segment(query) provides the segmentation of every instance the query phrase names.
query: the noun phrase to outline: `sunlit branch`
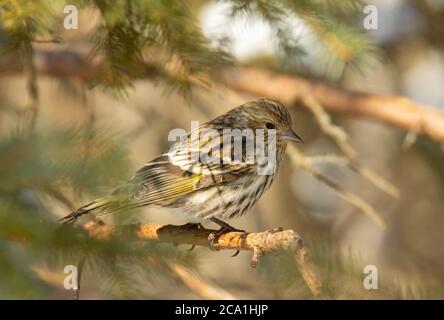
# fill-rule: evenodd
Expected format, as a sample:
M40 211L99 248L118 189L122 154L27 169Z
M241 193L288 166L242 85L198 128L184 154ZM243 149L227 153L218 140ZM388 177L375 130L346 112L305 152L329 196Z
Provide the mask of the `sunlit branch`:
M308 261L307 254L303 241L299 234L292 230L274 229L256 233L240 232L229 232L222 235L215 240L213 247L219 250L243 250L252 251L253 253L250 265L254 268L257 264L262 256L270 254L277 254L284 251L290 251L294 253L297 264L306 283L313 295L318 296L320 288L320 281L316 270L312 264ZM210 234L216 230L207 229L199 225L183 225L137 224L121 227L115 227L94 221L84 224L83 228L92 236L99 239L107 239L114 235L124 234L137 240L152 240L182 244L201 246L208 247L208 238Z

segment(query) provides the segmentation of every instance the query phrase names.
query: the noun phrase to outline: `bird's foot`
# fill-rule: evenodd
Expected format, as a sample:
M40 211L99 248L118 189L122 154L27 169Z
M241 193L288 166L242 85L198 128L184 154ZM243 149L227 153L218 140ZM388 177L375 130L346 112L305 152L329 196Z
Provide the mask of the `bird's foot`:
M220 237L221 236L226 233L233 232L244 232L245 234L245 230L241 230L234 227L218 219L214 218L210 220L220 225L220 229L216 231L211 232L209 236L208 237L208 245L211 251L217 251L219 250L217 246L215 245ZM239 254L239 250L236 250L235 254L231 256L233 257L237 256Z

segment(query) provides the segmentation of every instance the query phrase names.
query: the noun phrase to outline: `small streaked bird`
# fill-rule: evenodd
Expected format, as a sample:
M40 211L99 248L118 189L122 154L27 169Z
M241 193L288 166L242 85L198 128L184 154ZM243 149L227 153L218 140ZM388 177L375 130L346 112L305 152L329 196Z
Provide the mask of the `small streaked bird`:
M223 221L240 216L248 212L272 183L287 146L287 141L302 142L301 138L291 129L292 121L288 110L278 101L267 98L260 98L237 107L200 126L196 131L203 132L213 129L222 136L224 129L249 129L255 132L264 131L264 150L268 147L268 132L275 132L276 170L264 175L261 171L263 164L249 161L245 161L247 148L243 145L241 151L241 161L216 161L205 163L196 160L191 155L196 149L192 136L194 131L189 132L187 136L174 144L168 152L159 156L143 166L130 181L116 189L110 194L83 206L59 220L66 224L73 223L80 217L88 215L100 216L143 206L154 205L181 209L188 223L196 223L211 221L219 225L220 229L216 233L211 235L210 248L214 238L226 232L238 230ZM221 139L204 139L197 141L198 152L212 143L220 144L220 151L215 157L224 157L226 146ZM246 144L245 138L241 143Z

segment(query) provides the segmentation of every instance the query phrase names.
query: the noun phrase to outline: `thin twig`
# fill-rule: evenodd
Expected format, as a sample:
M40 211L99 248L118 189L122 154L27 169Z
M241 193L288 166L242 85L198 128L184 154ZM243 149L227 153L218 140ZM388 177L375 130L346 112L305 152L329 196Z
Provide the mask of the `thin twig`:
M84 267L87 257L85 254L84 256L82 256L78 264L77 283L77 287L74 291L73 300L79 300L80 298L81 281L84 269Z
M346 156L351 159L356 156L356 150L352 147L348 141L348 135L346 131L341 127L333 124L330 116L324 109L322 105L318 102L316 98L311 95L307 95L302 98L302 102L308 107L313 114L321 129L325 134L329 136L334 140L337 145Z
M338 184L327 177L314 168L310 162L309 157L304 156L296 147L290 146L287 151L288 154L293 163L329 187L337 193L341 197L346 201L351 204L357 208L362 212L368 216L378 225L383 228L387 225L386 224L381 214L374 209L373 206L353 192L346 190Z
M319 271L312 263L309 258L309 255L305 247L295 253L294 258L296 264L302 276L302 277L314 296L317 297L320 295L320 289L322 285L320 281L321 277L320 276Z
M237 298L233 295L225 290L221 288L209 283L196 274L191 272L182 266L178 265L170 262L169 267L185 285L194 292L200 297L204 299L215 300L236 300Z
M37 84L37 70L36 66L34 62L34 49L30 43L28 46L23 47L23 58L22 56L23 63L27 77L27 87L30 99L29 112L29 132L33 133L37 119L39 111L39 94Z
M369 168L345 157L334 154L326 153L328 154L319 154L315 155L305 156L306 160L312 165L322 163L330 163L341 166L345 166L354 172L360 175L369 181L375 186L382 191L393 197L398 199L400 195L400 191L397 187Z
M33 44L34 43L45 44L50 43L54 43L59 44L57 43L62 43L63 41L61 37L53 37L55 38L43 39L32 39Z

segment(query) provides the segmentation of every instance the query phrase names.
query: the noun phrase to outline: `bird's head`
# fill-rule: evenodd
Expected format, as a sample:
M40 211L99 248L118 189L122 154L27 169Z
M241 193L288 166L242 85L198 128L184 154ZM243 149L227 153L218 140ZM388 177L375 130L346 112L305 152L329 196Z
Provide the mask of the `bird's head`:
M303 142L301 138L293 131L291 117L286 107L283 106L279 101L268 98L260 98L258 99L247 103L243 105L245 116L248 118L249 126L255 129L276 130L278 142L294 141L295 142Z

